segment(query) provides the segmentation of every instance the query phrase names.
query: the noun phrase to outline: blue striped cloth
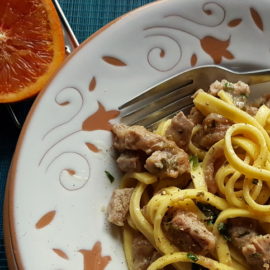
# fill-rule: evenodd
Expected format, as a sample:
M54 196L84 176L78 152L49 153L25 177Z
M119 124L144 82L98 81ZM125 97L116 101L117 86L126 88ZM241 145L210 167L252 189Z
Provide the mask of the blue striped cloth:
M73 29L80 43L87 38L87 37L112 20L131 10L148 3L152 2L154 0L73 0L58 0L63 9L65 14ZM8 269L7 264L4 247L3 236L3 225L2 214L5 187L7 175L11 160L16 144L19 135L19 131L12 122L6 106L1 104L0 109L1 128L0 131L0 202L2 206L0 210L1 214L0 219L0 270ZM19 119L22 123L32 103L32 100L13 105L14 110L18 116Z
M90 35L98 30L98 29L114 19L131 10L141 6L148 3L153 2L153 0L93 0L58 0L62 7L80 43L84 40Z

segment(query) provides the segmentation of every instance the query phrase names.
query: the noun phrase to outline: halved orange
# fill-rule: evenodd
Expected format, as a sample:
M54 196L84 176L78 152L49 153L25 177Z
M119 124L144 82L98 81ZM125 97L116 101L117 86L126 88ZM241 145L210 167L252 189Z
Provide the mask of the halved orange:
M63 33L57 13L51 0L3 0L0 4L0 102L5 103L18 101L33 96L43 88L62 62L65 56L65 47Z

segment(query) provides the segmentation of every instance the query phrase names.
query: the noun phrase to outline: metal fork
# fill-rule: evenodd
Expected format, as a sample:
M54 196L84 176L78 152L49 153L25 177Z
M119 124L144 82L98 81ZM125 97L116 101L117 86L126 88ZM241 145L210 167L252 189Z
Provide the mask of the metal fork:
M75 48L79 46L79 43L72 29L69 24L67 19L60 5L57 0L52 0L62 24L63 34L64 32L65 48L66 54L69 55ZM5 104L6 107L16 127L19 129L23 126L19 119L16 112L13 104Z
M58 0L53 0L53 2L58 14L61 21L64 34L65 44L66 53L69 54L77 47L79 46L79 43L63 11L59 3L58 4Z
M128 125L142 125L148 128L152 128L157 125L160 121L170 118L178 112L181 111L187 113L193 105L192 96L198 89L208 90L211 83L217 80L227 79L228 81L233 82L242 81L250 85L257 84L270 81L270 69L242 72L231 70L227 68L215 65L206 65L186 70L167 79L158 84L147 89L141 94L133 98L120 106L119 109L121 112L121 122L122 122Z

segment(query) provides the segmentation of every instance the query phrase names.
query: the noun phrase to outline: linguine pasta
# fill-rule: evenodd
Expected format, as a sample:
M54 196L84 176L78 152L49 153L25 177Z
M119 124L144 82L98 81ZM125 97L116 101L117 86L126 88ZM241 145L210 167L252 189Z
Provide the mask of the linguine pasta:
M128 208L127 219L123 227L123 245L129 270L138 270L134 264L135 259L132 247L132 241L138 233L143 235L159 255L148 264L147 270L164 269L168 266L180 270L202 269L221 270L247 270L254 266L251 261L245 257L246 254L232 244L230 236L226 236L224 226L231 220L240 218L256 221L263 230L264 236L270 233L270 206L269 202L270 194L270 109L264 105L260 106L256 114L252 115L235 105L231 95L222 90L216 97L199 89L194 98L194 106L205 116L214 113L222 116L232 122L223 138L219 140L208 149L204 149L193 143L191 139L188 144L188 150L190 157L190 179L186 182L186 174L181 175L174 179L167 177L161 177L157 174L147 171L126 173L121 181L121 188L134 188L131 195ZM183 250L170 239L164 229L164 221L171 209L179 209L196 215L199 220L204 222L204 226L215 237L215 245L213 249L203 253ZM213 171L213 177L216 187L215 192L207 180L204 172L209 170L209 162L217 158L222 161ZM154 133L160 136L165 136L167 130L171 123L171 119L161 122ZM218 213L215 219L209 221L207 214L198 207L199 204L216 209ZM264 257L257 269L270 269L268 262ZM202 128L201 124L197 124L192 128L191 138ZM202 268L195 268L196 264ZM184 187L183 182L187 183Z

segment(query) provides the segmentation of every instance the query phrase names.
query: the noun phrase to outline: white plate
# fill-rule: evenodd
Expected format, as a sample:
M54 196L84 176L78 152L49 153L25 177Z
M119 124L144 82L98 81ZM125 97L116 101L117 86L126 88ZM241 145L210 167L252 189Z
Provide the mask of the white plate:
M90 270L94 262L100 265L94 270L112 269L127 269L122 249L120 233L106 223L105 210L113 189L119 185L118 180L111 184L103 171L107 170L118 179L119 175L111 149L110 123L117 120L118 106L150 86L190 66L214 63L236 67L256 66L261 67L270 67L270 3L266 0L257 1L245 0L208 1L204 0L169 0L156 2L133 12L114 22L92 37L71 56L46 89L39 97L30 113L20 138L10 174L7 199L9 208L5 220L5 226L9 226L11 233L11 242L16 262L20 269L33 270L81 269Z

